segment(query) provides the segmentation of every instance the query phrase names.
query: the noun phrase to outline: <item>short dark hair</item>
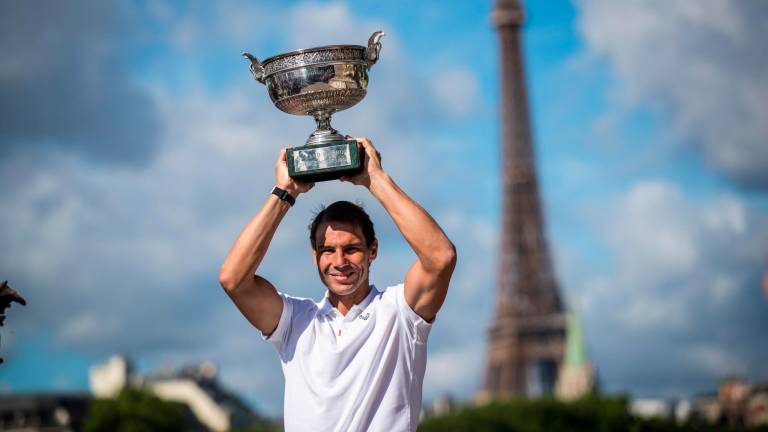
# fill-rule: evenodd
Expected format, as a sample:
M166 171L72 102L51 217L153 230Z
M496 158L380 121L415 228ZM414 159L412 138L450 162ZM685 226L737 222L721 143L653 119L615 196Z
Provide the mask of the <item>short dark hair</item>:
M310 242L313 250L317 250L317 246L316 242L317 238L316 232L320 224L327 222L337 222L357 224L361 229L363 233L367 247L370 248L376 239L373 224L368 214L364 211L362 207L348 201L337 201L322 209L316 214L309 227L310 233Z

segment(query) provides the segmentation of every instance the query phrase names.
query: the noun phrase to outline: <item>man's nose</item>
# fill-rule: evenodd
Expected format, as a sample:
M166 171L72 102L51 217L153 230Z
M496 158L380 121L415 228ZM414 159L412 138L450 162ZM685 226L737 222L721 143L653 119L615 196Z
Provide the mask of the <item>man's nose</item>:
M341 266L345 264L346 264L346 258L344 254L343 250L339 249L333 253L332 261L333 265L337 266Z

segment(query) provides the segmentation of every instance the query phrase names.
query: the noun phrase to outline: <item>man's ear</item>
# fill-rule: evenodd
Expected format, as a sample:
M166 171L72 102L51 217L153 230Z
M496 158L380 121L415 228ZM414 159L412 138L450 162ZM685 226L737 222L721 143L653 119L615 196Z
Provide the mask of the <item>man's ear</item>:
M369 263L376 259L378 250L378 241L374 240L369 249Z

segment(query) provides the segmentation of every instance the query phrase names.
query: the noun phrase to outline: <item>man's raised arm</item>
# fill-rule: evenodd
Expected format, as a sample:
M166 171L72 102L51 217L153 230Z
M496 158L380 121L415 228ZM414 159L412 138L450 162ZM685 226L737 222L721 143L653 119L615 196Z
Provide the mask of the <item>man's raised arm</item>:
M262 207L241 232L225 259L220 270L219 279L221 285L238 308L251 324L265 334L272 334L279 321L282 311L282 302L274 286L267 280L254 274L266 253L275 231L290 207L289 203L270 193ZM275 167L276 186L285 191L295 198L300 194L309 190L314 184L296 182L289 177L285 160L285 149L282 149Z
M379 200L418 257L405 276L405 295L407 303L417 314L427 321L433 320L442 305L447 293L449 282L456 263L456 249L436 222L422 207L403 192L382 168L379 154L367 138L356 138L362 145L366 154L365 168L362 173L343 180L367 187L374 196Z

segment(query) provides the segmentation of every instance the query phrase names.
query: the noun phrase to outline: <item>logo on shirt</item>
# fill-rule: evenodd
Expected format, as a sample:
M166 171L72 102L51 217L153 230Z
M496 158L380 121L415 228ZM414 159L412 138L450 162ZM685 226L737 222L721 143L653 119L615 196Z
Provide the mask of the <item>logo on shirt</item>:
M368 319L370 316L370 312L364 315L362 314L359 315L358 318L364 320L368 320Z

